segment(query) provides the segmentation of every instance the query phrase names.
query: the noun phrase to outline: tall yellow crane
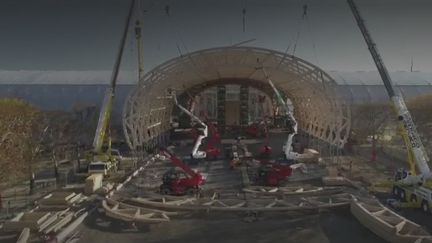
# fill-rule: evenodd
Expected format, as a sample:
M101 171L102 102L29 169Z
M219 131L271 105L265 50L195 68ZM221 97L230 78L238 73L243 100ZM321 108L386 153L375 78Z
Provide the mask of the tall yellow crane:
M88 173L100 173L107 174L109 171L116 170L117 166L117 161L113 157L111 153L111 139L108 137L109 142L107 151L103 151L102 147L106 139L107 132L109 132L109 126L112 112L116 86L120 66L126 39L130 24L134 7L135 0L132 0L130 4L129 10L126 21L116 59L112 72L110 84L105 93L100 113L93 143L93 149L89 157L90 161L88 169Z
M430 180L432 176L429 164L429 159L426 152L409 111L401 94L394 87L393 83L385 65L357 7L353 0L347 0L348 3L366 43L380 75L398 118L402 132L402 136L408 152L408 160L410 170L400 169L396 172L393 185L393 194L401 201L405 203L400 205L405 205L411 207L421 207L425 212L429 212L432 205L432 190Z

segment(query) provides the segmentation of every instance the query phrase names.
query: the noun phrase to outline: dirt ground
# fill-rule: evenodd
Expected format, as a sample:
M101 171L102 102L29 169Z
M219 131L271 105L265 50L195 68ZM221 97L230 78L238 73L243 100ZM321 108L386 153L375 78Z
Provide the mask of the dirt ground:
M222 216L213 215L203 218L186 219L176 220L166 223L143 226L109 220L103 214L97 213L88 219L83 225L80 232L80 242L158 242L165 243L198 242L208 243L219 242L245 243L256 242L263 243L278 242L339 243L349 242L354 243L368 242L373 243L384 242L357 222L350 214L347 209L336 212L305 216L273 215L261 215L256 222L248 223L242 221L242 215Z
M102 212L95 212L81 225L79 242L160 242L165 243L198 242L208 243L219 242L258 242L262 243L271 242L301 242L316 243L320 242L343 243L348 242L352 243L363 242L373 243L385 242L360 224L351 214L348 208L312 215L266 214L259 215L256 221L248 223L243 220L244 216L239 214L227 215L217 215L213 213L186 218L176 219L166 223L150 225L136 225L107 218ZM368 147L351 156L341 156L337 162L329 166L329 173L338 173L337 168L342 168L342 173L353 180L361 181L365 186L391 179L395 169L402 165L400 161L395 162L380 153L376 162L369 161ZM428 225L428 220L426 216L412 211L404 211L403 215L431 229ZM271 144L275 151L280 150L280 143L282 139ZM256 150L259 144L250 145L252 152ZM215 161L209 172L214 167L219 170ZM183 148L186 156L188 150Z

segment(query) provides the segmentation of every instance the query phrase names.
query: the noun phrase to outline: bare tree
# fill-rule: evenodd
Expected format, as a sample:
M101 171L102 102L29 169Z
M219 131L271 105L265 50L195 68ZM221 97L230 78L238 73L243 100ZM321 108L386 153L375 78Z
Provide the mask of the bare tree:
M408 100L407 105L419 132L423 142L428 152L429 156L431 156L432 146L432 142L429 138L431 137L432 133L432 115L431 111L432 103L432 95L425 95L423 96L419 96L412 99Z
M390 104L386 103L368 103L364 104L356 105L352 107L352 132L354 137L357 141L361 143L366 142L370 138L375 138L377 139L384 134L384 129L393 119L395 117L392 112Z
M3 168L0 171L0 180L5 181L9 181L13 178L19 180L29 176L31 178L33 174L33 164L41 149L41 133L44 129L43 114L35 107L19 99L4 98L0 100L0 144L0 166Z

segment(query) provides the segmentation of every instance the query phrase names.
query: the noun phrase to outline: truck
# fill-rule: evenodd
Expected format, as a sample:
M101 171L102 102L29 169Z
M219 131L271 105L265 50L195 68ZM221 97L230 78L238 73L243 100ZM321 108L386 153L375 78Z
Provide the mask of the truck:
M106 139L109 132L109 128L115 93L117 80L126 39L134 9L135 0L132 0L130 4L129 10L126 21L116 59L113 69L109 86L106 90L100 113L93 143L93 150L86 152L86 159L88 162L88 174L100 173L107 175L111 172L116 171L117 169L118 160L112 155L111 144L111 138L109 134L108 138L108 149L104 150L102 149Z
M394 176L392 191L393 196L401 202L401 206L405 207L420 208L425 212L430 212L432 205L432 188L431 173L429 165L429 159L416 128L416 126L401 94L400 91L396 90L392 80L373 40L355 3L353 0L346 0L349 6L367 45L374 62L377 68L395 112L402 132L402 137L406 148L408 152L408 159L409 169L402 168L397 170Z

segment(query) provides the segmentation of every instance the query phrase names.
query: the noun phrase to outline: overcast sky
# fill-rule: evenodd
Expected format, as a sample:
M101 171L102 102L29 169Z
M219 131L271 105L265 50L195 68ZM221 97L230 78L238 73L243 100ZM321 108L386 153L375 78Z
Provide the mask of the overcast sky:
M179 55L177 44L184 53L206 48L229 45L253 38L258 40L247 44L282 51L295 42L297 31L301 30L295 55L315 64L328 71L375 70L372 60L345 0L170 0L141 0L141 9L146 11L136 15L144 21L143 34L145 66L147 70L169 59ZM0 70L110 70L113 65L127 11L129 0L0 0ZM414 69L428 72L432 71L432 0L356 0L358 5L389 70L409 70L412 56L414 60ZM136 49L133 36L129 34L122 69L127 70L136 70ZM304 3L308 3L307 20L300 22ZM246 9L246 32L242 28L242 8ZM168 18L165 9L168 4L170 14Z

